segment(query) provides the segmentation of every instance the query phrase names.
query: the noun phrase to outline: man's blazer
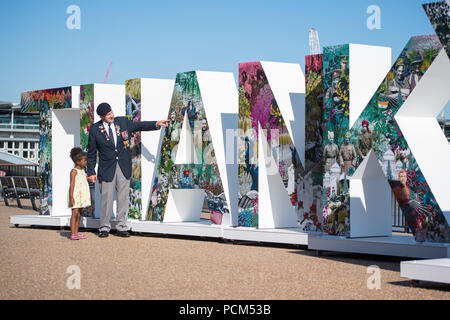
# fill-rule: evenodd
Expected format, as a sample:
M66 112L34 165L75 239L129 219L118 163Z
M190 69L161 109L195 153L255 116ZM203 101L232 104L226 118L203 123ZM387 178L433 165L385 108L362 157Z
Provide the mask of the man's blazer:
M99 156L98 171L98 178L99 182L110 182L114 179L117 161L124 175L128 180L131 176L132 166L130 146L131 144L131 133L138 131L150 131L159 129L156 125L156 121L150 121L134 122L126 117L115 117L114 121L113 134L117 135L117 143L114 147L114 140L108 137L109 128L103 126L103 120L92 125L89 130L87 164L87 176L96 175L95 170L97 159L97 152Z

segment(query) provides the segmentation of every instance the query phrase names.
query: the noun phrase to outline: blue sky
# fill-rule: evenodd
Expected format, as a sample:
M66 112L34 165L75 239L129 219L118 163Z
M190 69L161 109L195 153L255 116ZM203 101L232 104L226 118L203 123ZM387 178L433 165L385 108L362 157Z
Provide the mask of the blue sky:
M308 33L310 26L318 29L321 46L349 43L371 44L391 47L394 60L411 36L434 33L421 5L428 0L347 0L343 1L327 0L280 0L276 1L236 0L221 1L187 0L182 1L122 0L70 0L0 1L0 100L19 102L20 92L32 90L98 82L102 83L110 61L113 63L108 82L122 84L127 79L141 77L174 78L177 72L201 70L237 72L239 62L263 60L300 63L304 68L304 56L309 54ZM366 27L367 7L374 4L381 8L381 30L370 30ZM66 8L73 4L81 8L81 30L69 30L66 26L67 15ZM447 106L447 118L450 118L450 108Z

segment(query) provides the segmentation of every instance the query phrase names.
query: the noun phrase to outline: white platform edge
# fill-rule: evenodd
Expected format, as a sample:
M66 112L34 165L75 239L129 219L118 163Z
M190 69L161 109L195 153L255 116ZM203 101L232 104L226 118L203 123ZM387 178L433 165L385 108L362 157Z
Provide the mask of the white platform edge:
M208 221L190 222L172 222L165 223L153 221L136 221L129 221L129 224L132 231L137 232L147 233L166 234L174 235L195 236L201 237L222 238L222 231L220 226L215 225Z
M58 217L42 215L19 215L17 216L10 216L10 223L14 225L19 225L23 224L28 225L51 226L58 226L62 227L70 224L70 216L60 216ZM81 226L81 221L80 224Z
M390 237L358 238L349 239L349 238L324 235L317 233L306 233L297 228L273 229L260 229L240 227L217 226L206 220L194 222L165 223L149 221L129 220L128 225L131 231L136 232L175 235L221 238L226 240L301 245L307 245L309 250L329 251L403 257L425 259L450 258L450 245L438 243L416 243L412 236L394 235ZM55 226L66 227L70 226L70 216L54 217L39 215L20 215L10 217L10 224L17 225ZM99 219L86 218L82 217L80 227L95 229L99 229ZM115 229L115 221L111 221L112 229Z
M10 216L10 224L17 225L26 225L47 226L70 227L70 222L71 216L59 216L33 215L19 215L17 216ZM87 228L98 229L100 223L99 219L95 219L91 218L81 217L80 222L80 227ZM111 222L111 228L115 229L116 222L113 219Z
M261 229L241 227L223 227L223 238L227 240L248 241L260 242L269 243L292 244L297 245L308 245L308 239L312 235L301 231L300 228L291 228L269 229Z
M181 222L165 223L150 221L128 220L128 226L132 232L178 235L219 238L242 241L304 245L308 245L308 240L312 235L301 231L300 228L270 229L261 229L238 227L219 226L205 220L197 222ZM49 226L70 227L70 216L54 217L39 215L20 215L10 217L10 223L16 225L28 225ZM82 217L80 223L80 227L86 228L99 229L99 219L95 219ZM115 221L111 221L112 229L115 229Z
M310 237L308 248L312 250L327 251L379 255L426 259L446 258L450 257L450 245L446 244L426 242L422 243L415 242L412 236L394 235L390 237L356 238L350 238L321 235L320 236Z
M400 267L400 276L404 278L408 278L414 280L418 280L434 282L450 284L450 259L445 259L422 260L416 261L402 261Z
M149 221L128 220L127 224L131 231L136 232L166 234L205 237L222 238L222 227L215 225L208 221L169 223L165 223ZM10 224L17 225L26 225L47 226L66 227L70 227L70 216L64 216L54 217L42 215L19 215L10 217ZM100 220L90 218L82 217L80 221L80 228L98 229L100 225ZM116 220L111 220L111 228L116 230Z

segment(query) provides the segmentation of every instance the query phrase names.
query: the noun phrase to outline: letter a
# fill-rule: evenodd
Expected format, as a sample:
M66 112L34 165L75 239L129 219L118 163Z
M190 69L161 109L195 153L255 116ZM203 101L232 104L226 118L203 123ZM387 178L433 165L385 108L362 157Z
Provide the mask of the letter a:
M72 14L67 18L66 23L66 25L69 30L77 29L81 29L81 11L79 6L75 5L72 5L67 8L66 13L68 14Z

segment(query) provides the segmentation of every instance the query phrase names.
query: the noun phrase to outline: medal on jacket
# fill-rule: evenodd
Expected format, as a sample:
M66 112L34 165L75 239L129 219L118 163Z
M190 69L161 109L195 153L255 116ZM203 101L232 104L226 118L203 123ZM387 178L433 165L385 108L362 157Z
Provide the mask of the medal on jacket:
M103 125L100 125L99 128L101 132L101 134L102 132L108 142L110 141L108 140L110 140L108 135Z
M126 131L122 131L121 134L123 142L124 148L127 148L129 145L129 141L128 132Z

